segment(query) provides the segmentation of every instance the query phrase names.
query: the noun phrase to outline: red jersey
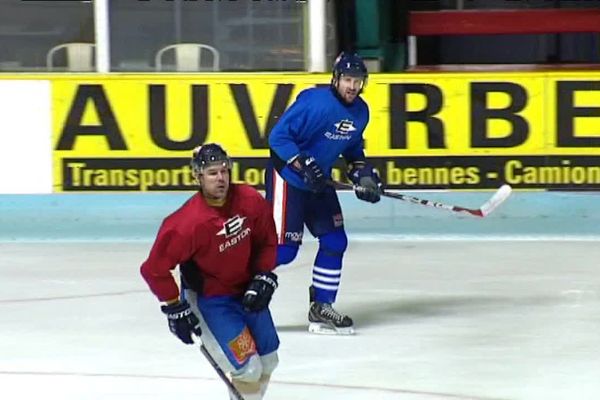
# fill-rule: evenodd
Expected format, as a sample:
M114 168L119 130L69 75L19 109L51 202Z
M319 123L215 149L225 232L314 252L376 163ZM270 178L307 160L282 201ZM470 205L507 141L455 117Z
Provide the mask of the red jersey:
M208 205L201 193L197 193L176 211L164 219L148 258L141 266L141 273L152 291L161 302L177 298L179 294L179 289L171 272L177 265L193 258L203 277L203 296L241 295L256 272L268 272L275 268L276 259L277 237L270 204L253 187L243 184L231 184L225 204L219 207Z

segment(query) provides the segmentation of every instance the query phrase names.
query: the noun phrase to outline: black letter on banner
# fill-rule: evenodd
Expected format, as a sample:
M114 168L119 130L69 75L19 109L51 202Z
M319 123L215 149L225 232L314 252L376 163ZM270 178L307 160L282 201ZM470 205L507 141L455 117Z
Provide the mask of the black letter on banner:
M268 117L265 129L265 134L261 135L258 125L257 119L249 95L247 86L244 84L230 84L229 86L247 134L248 138L253 149L268 149L268 135L273 127L285 110L290 99L294 85L290 84L278 84Z
M442 107L443 95L440 89L436 86L428 84L390 84L390 106L389 111L390 115L391 137L391 148L407 149L407 123L411 121L416 121L424 123L427 127L429 148L445 148L444 131L444 126L442 120L432 116L440 112ZM427 101L425 109L418 111L407 111L407 103L406 99L408 93L416 93L424 95Z
M478 83L471 83L471 146L475 148L482 147L515 147L525 142L529 133L529 124L523 117L515 114L525 108L527 101L527 95L524 88L518 84L502 82L498 82ZM490 138L487 134L487 119L502 119L510 122L512 126L512 131L508 136L501 138ZM507 108L491 109L487 109L487 94L494 92L502 92L508 94L513 101Z
M565 81L563 82L557 82L557 89L556 93L557 97L557 144L561 147L600 147L600 138L596 137L576 137L574 130L574 119L577 117L596 117L600 116L600 107L576 107L574 104L574 93L577 91L600 91L600 82L594 81Z
M76 137L81 135L98 136L106 136L110 150L127 150L127 147L102 85L79 85L72 105L67 116L56 150L69 150L73 149ZM97 115L100 120L100 125L81 125L81 121L88 101L92 101L96 110Z
M168 138L166 123L166 89L165 85L149 85L150 116L150 131L152 139L157 146L167 150L190 150L202 144L206 139L208 132L208 85L191 85L191 105L192 131L189 138L183 141L175 141Z

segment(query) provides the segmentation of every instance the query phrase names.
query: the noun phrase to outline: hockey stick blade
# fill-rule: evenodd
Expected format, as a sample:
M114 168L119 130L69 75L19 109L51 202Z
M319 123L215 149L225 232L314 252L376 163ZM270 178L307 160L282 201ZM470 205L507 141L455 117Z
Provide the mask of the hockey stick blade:
M508 198L512 192L512 188L508 185L504 184L493 194L491 198L484 203L480 208L476 209L453 205L451 205L407 195L399 193L387 192L382 193L381 196L397 199L428 207L445 209L449 211L460 213L465 213L479 217L484 217L488 215ZM330 185L338 189L366 190L364 188L341 182L335 181L329 181Z
M508 184L504 184L498 189L490 199L481 206L479 210L481 211L482 217L484 217L488 215L504 202L510 196L512 192L512 188Z

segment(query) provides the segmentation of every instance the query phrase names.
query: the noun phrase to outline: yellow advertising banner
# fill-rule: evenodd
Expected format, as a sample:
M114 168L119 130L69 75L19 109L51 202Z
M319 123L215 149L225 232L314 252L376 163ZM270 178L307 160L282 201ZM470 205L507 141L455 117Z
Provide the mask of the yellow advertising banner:
M579 190L600 190L600 72L518 72L502 73L373 74L363 95L369 105L371 118L365 134L366 152L379 170L388 188L405 189L491 189L505 182L517 188ZM195 75L124 75L53 79L53 101L54 185L57 191L117 191L188 190L194 188L188 164L192 148L207 142L217 142L223 145L235 160L233 179L262 187L264 169L268 155L268 133L285 110L302 90L317 85L328 85L329 74L199 74ZM342 162L334 171L334 178L343 179L343 166Z

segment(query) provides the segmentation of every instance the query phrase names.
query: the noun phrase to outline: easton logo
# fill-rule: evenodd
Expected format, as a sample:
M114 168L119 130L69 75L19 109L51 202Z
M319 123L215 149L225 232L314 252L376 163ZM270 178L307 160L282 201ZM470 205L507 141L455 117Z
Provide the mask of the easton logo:
M237 215L223 223L223 228L216 235L223 235L227 238L239 234L242 230L244 222L247 217L241 217Z
M353 131L357 131L353 124L353 121L344 119L334 125L336 128L336 133L343 134L348 134Z

